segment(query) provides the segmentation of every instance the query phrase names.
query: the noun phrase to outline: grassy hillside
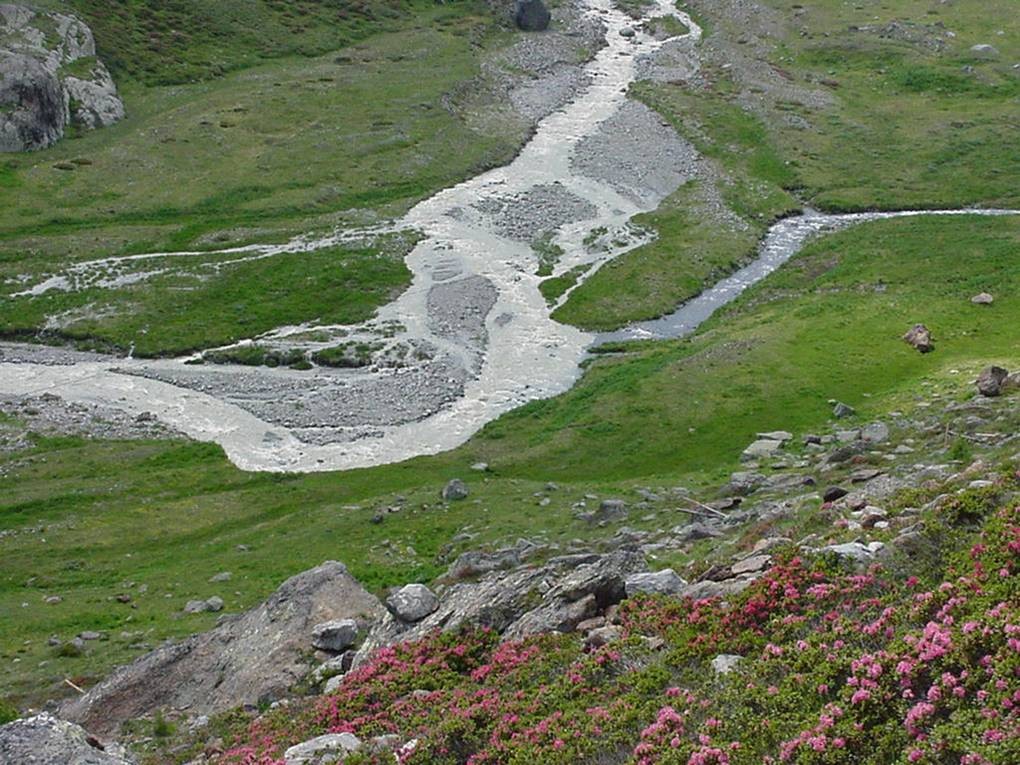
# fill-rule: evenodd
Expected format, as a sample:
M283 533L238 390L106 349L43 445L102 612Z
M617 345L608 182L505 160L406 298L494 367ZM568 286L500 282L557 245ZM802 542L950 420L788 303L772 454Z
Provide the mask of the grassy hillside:
M377 469L299 477L244 474L228 465L218 447L145 442L113 443L40 437L34 450L0 456L0 525L15 532L1 540L0 610L14 627L0 638L0 686L18 699L60 694L64 676L87 682L163 638L211 626L215 616L179 614L187 599L220 595L231 612L256 603L289 575L327 559L342 559L372 588L438 576L457 552L492 542L513 542L520 536L564 544L604 533L573 520L572 503L587 495L635 497L634 488L683 485L697 489L724 480L757 430L826 431L830 426L830 397L857 406L862 422L939 397L946 403L971 397L974 372L988 362L1020 368L1020 340L1014 330L1020 320L1020 220L971 218L960 220L903 220L872 224L819 241L688 341L648 346L595 362L575 390L550 401L532 404L497 421L461 450ZM83 657L59 656L45 643L49 634L68 636L84 629L108 630L111 639ZM925 321L935 332L937 352L922 357L898 338L915 321ZM472 493L467 502L444 505L437 500L443 483L456 475L468 480ZM968 299L982 289L997 296L991 307L974 306ZM663 520L633 518L627 525L658 529ZM493 466L489 474L472 473L468 466L482 458ZM235 574L228 586L208 581L224 569ZM376 512L395 507L380 524L370 522ZM45 604L48 595L61 595L61 604Z
M217 337L200 337L214 301L178 320L189 323L186 341L151 320L147 336L137 334L136 316L157 316L167 311L166 282L191 284L203 278L217 258L178 261L167 278L120 287L8 300L28 277L34 282L77 262L117 255L280 241L301 233L332 230L338 223L363 224L398 214L421 198L509 158L524 139L525 126L511 118L488 120L484 129L473 126L458 93L478 74L481 59L507 42L507 35L484 5L464 1L442 5L415 3L394 19L365 29L376 31L361 43L324 56L279 58L197 84L151 87L129 81L122 83L130 116L119 125L68 139L43 152L0 158L0 334L17 337L47 324L46 316L59 316L51 325L59 336L123 350L140 343L147 354L175 353L198 344L216 344ZM244 277L244 269L226 269L219 279L245 303L274 305L265 286ZM316 275L314 258L281 274L297 290ZM369 309L387 300L394 282L389 272L369 285ZM361 281L331 291L333 303L363 303ZM315 309L298 316L273 313L262 328L316 317ZM234 321L222 336L239 337L251 332L251 325ZM486 108L484 92L469 107ZM251 50L251 42L238 41L239 49ZM301 4L273 5L293 10Z
M577 289L556 315L561 321L592 329L606 329L664 314L749 258L768 221L800 203L830 211L988 206L1020 207L1020 141L1015 118L1020 81L1013 66L1020 58L1020 30L1005 21L1013 14L1011 2L933 4L923 0L894 0L877 5L825 0L809 4L764 0L761 12L751 13L739 4L694 1L684 4L707 29L701 76L690 81L636 84L630 94L658 111L716 164L721 198L737 217L723 220L707 201L705 188L684 188L638 222L659 232L658 240L627 254ZM991 43L1000 53L994 61L975 58L971 46Z

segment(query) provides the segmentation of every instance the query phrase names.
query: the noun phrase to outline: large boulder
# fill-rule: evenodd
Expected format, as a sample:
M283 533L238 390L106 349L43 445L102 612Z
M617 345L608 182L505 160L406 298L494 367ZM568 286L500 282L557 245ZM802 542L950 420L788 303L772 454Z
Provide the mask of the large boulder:
M176 643L169 642L121 669L80 698L65 704L60 714L101 735L113 734L124 721L149 714L160 708L186 709L190 715L211 714L244 704L256 704L279 699L308 673L313 630L320 624L352 619L366 628L386 615L385 607L352 577L343 564L331 561L288 579L267 601L240 615L225 618L217 628Z
M0 151L13 152L46 148L63 137L68 126L89 129L110 125L124 118L125 110L113 80L105 66L96 56L95 42L90 27L71 15L36 11L24 5L0 4Z
M103 745L79 726L44 713L34 717L18 720L0 727L0 763L15 765L132 765L132 760L116 745Z
M543 31L547 29L551 20L551 14L541 0L517 0L514 16L515 22L519 29L526 31Z

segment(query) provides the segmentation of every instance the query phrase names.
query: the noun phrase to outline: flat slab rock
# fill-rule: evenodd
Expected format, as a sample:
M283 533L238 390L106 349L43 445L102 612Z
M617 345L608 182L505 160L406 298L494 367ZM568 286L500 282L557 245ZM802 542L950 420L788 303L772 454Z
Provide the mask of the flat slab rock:
M161 708L186 708L191 715L212 714L245 704L256 704L281 698L307 673L313 628L325 622L352 619L367 627L387 614L382 604L353 578L342 563L330 561L290 578L263 603L241 615L230 617L211 631L166 644L122 668L81 697L64 704L60 715L84 726L97 735L114 735L124 721L147 715Z
M111 745L104 746L90 736L79 726L44 713L34 717L18 720L0 727L0 763L15 765L133 765L133 761L118 747Z

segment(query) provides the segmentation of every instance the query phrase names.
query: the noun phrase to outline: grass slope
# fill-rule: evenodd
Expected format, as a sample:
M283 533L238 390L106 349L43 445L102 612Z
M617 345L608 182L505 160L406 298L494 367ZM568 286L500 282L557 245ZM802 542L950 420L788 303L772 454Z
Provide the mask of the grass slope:
M363 223L398 214L421 198L510 157L524 138L524 127L510 118L494 118L477 130L466 118L458 93L478 74L480 59L508 38L482 4L460 2L441 6L420 2L396 24L398 31L374 34L359 44L325 56L279 59L194 85L153 87L128 83L124 89L130 116L115 127L84 134L45 151L0 159L0 299L22 289L19 277L41 278L75 262L118 255L284 240L297 234L331 229L340 222ZM125 335L126 312L157 313L165 299L163 285L155 281L97 295L93 292L54 298L4 300L7 315L0 318L0 334L45 325L44 314L102 304L112 309L65 327L67 337L87 336L125 350L138 338ZM234 286L249 303L268 302L271 295L243 278ZM181 347L176 337L148 338L152 353L168 353ZM374 303L384 302L391 284L388 276L375 286ZM198 325L211 317L205 309L186 318ZM339 291L335 300L359 300L356 290ZM228 331L234 335L247 329L236 322ZM281 314L269 323L290 322ZM319 266L310 260L305 272Z
M562 543L599 533L573 522L571 502L589 492L607 497L657 482L698 486L729 473L756 431L780 428L801 432L827 428L831 396L855 405L863 418L877 417L948 381L961 390L976 367L991 361L1016 369L1020 360L1020 340L1013 329L1020 320L1020 221L1015 219L899 220L872 224L819 241L688 341L636 347L627 354L596 361L574 391L506 415L457 452L376 469L299 477L245 474L227 465L220 450L209 445L40 439L34 451L0 456L0 528L16 532L1 539L0 611L12 628L0 636L0 687L18 700L58 694L64 676L89 682L117 663L139 654L138 646L210 626L215 616L179 614L187 599L220 594L231 612L256 603L289 575L328 559L342 559L371 588L433 578L459 550L523 536ZM44 643L50 634L68 637L89 628L108 631L112 639L85 657L59 657ZM936 334L937 352L921 357L898 338L914 321L926 321ZM472 493L468 501L444 507L437 499L443 482L458 475L469 481ZM992 307L973 306L968 299L982 289L997 295ZM534 496L550 480L561 482L546 507ZM481 458L493 465L491 475L471 474L466 467ZM227 586L207 581L223 569L235 574ZM371 517L388 507L403 508L376 525ZM449 547L454 536L466 532L476 537ZM43 602L52 593L64 597L56 606ZM116 602L117 594L131 594L133 605Z
M894 0L879 7L828 0L810 4L763 0L769 24L767 66L772 79L784 83L779 88L763 83L759 74L743 82L737 65L716 54L708 60L697 86L686 82L638 83L630 94L658 111L720 168L722 199L737 217L728 221L706 205L703 189L683 188L639 222L659 232L658 240L621 257L571 294L555 318L584 328L607 329L664 314L752 256L759 237L772 218L800 205L789 195L824 210L955 208L971 205L1019 207L1020 142L1014 121L1020 81L1010 67L1020 53L1020 32L1002 21L1012 13L1006 0L977 5L961 3L937 6L915 0ZM711 46L754 35L759 16L732 15L716 4L693 2L693 9L704 18ZM990 42L1001 52L998 61L979 61L970 52L971 45ZM806 94L817 90L828 105Z

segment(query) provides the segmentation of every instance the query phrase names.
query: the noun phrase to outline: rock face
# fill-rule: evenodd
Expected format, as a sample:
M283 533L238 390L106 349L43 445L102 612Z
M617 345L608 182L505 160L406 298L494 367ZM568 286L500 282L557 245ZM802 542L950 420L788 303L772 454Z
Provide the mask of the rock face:
M931 352L935 349L930 330L924 324L918 324L914 326L903 336L903 340L923 354Z
M465 625L491 628L510 640L547 632L571 632L582 622L600 614L626 597L625 579L631 574L648 570L643 555L636 552L620 550L606 555L592 554L570 555L552 559L542 566L525 566L509 571L491 571L476 582L460 582L444 589L438 609L416 623L409 625L390 615L376 626L364 642L355 663L365 661L374 649L401 641L421 639L434 630L453 630Z
M23 5L0 4L0 152L13 152L40 149L51 145L63 137L68 126L89 129L111 125L124 117L125 111L111 76L96 54L94 38L88 26L74 17L62 14L37 12Z
M79 726L53 717L45 713L35 717L19 720L0 727L0 762L15 765L106 765L132 765L132 761L115 746L104 746L90 736Z
M117 671L80 698L65 704L61 711L62 716L79 723L100 736L114 733L123 721L144 715L164 707L186 708L191 715L209 714L247 703L276 700L306 674L312 629L321 623L351 618L366 626L385 616L385 608L349 574L343 564L331 561L288 579L267 601L241 615L228 617L215 629L177 643L168 643Z
M526 31L543 31L547 29L551 20L550 13L541 0L517 0L514 16L515 22L519 29Z

